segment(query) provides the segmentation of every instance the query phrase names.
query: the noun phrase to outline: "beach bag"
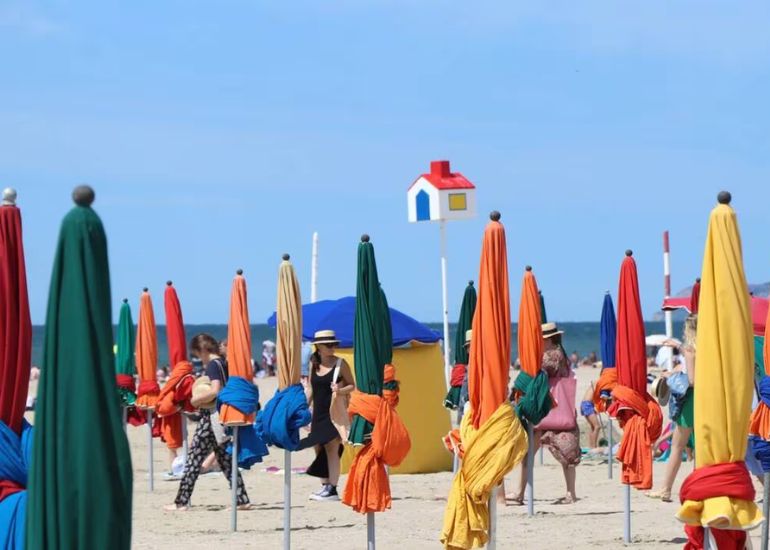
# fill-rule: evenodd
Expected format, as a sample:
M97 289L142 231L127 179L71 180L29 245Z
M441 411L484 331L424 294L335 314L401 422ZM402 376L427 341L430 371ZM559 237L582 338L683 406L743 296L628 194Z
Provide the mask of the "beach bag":
M350 394L343 395L338 393L333 393L330 406L330 419L337 430L343 442L347 442L350 426L350 417L348 413L348 407L350 400ZM332 383L337 383L341 365L341 358L337 363L335 367L332 379Z
M549 380L550 393L554 402L554 406L543 420L539 424L535 426L535 430L544 431L570 431L576 428L577 424L577 415L575 407L577 387L577 380L573 375L566 377L556 377Z
M682 372L677 372L667 378L667 383L671 392L671 398L668 404L669 408L669 419L676 421L680 417L689 387L689 379L686 373Z

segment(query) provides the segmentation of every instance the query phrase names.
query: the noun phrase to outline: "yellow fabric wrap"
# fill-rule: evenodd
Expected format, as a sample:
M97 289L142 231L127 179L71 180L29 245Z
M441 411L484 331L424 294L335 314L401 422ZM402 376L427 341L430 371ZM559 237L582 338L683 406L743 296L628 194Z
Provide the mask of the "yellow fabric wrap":
M746 455L749 420L751 413L753 385L753 336L749 293L744 272L741 241L735 213L728 204L719 204L712 211L710 216L701 277L701 291L699 303L696 355L694 411L695 449L697 467L743 461ZM685 500L677 514L677 518L685 523L724 529L750 529L762 522L762 513L753 502L721 496L700 501Z
M465 452L461 468L455 476L445 512L441 540L447 550L467 549L484 546L487 542L490 522L488 502L492 488L500 484L505 474L511 471L526 455L528 444L527 434L508 402L501 405L477 431L472 427L472 414L465 413L460 428L462 442Z

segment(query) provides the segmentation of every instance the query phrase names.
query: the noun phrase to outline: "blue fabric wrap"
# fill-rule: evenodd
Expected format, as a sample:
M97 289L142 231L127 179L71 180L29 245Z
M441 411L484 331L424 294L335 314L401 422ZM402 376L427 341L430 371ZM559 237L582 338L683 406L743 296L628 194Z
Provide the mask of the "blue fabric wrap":
M751 453L756 460L758 461L763 473L770 472L770 442L765 441L758 436L753 435L749 437Z
M766 376L763 376L760 381L758 386L759 396L761 400L766 406L770 407L770 377Z
M220 409L223 404L227 404L248 415L257 412L259 403L259 390L250 380L236 376L231 376L225 386L220 392L217 399L217 408ZM258 435L255 425L239 426L238 431L238 466L249 470L253 465L262 461L262 457L266 456L269 452L265 443ZM232 455L232 443L228 443L226 452ZM228 428L230 434L232 429Z
M303 386L299 384L294 384L282 390L277 390L274 396L259 413L256 424L258 434L267 444L291 451L297 450L300 438L299 433L300 428L309 424L311 420L311 414L309 410Z
M24 420L20 437L4 423L0 420L0 479L12 481L26 488L29 464L31 457L33 428ZM25 546L25 532L27 491L23 490L13 494L0 501L0 548L7 550L23 550Z

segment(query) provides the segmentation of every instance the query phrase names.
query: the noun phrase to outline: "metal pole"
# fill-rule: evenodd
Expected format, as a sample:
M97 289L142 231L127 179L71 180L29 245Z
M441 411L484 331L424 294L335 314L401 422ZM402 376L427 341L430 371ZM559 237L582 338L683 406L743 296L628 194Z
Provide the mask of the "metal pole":
M367 550L375 550L375 517L373 512L367 512Z
M122 422L123 428L125 433L127 433L127 407L123 405L122 410Z
M447 275L447 254L446 231L446 224L445 220L440 220L440 241L441 263L442 289L443 320L444 338L445 381L447 389L449 388L450 374L450 354L449 331L448 302Z
M284 531L283 546L284 550L289 550L291 546L291 452L288 450L284 450Z
M664 230L663 238L664 254L663 253L664 271L664 294L665 298L669 298L671 294L670 252L669 232ZM666 310L664 315L666 335L669 338L673 337L673 327L672 310Z
M231 469L231 477L230 481L231 485L232 501L231 529L232 533L237 531L237 491L239 470L238 469L238 426L233 426L232 448Z
M631 492L630 485L626 484L624 487L624 541L627 545L631 543L631 517L630 513L631 503Z
M152 427L153 423L153 409L146 409L146 414L148 430L148 437L149 477L149 488L150 492L154 492L154 474L153 441Z
M313 232L312 249L311 272L311 303L315 303L318 297L317 293L318 289L318 245L319 241L317 232Z
M456 474L460 466L458 453L453 452L453 473ZM462 408L463 407L459 406L457 412L457 424L459 429L462 419Z
M534 431L531 422L527 426L528 438L528 450L526 458L527 476L526 492L528 517L534 517L534 487L533 480L535 447L534 446Z
M493 487L493 488L490 494L489 503L489 539L487 545L488 550L496 550L496 530L497 508L497 495L498 487Z
M608 414L608 479L613 479L613 436L612 417Z
M541 446L539 449L539 465L541 465L541 467L544 463L544 448Z
M764 479L763 488L763 511L765 519L762 528L762 533L761 550L768 550L768 538L770 534L770 523L769 525L770 518L770 472L766 472L763 477Z
M183 442L183 451L185 458L185 464L186 462L189 448L188 447L188 436L187 417L182 411L180 414L181 419Z

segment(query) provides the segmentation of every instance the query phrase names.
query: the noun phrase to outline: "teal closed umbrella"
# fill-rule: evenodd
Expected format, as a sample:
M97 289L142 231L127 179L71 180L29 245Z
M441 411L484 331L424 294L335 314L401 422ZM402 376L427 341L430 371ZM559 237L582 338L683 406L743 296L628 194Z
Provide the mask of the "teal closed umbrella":
M120 311L115 358L116 364L116 381L123 408L133 406L136 400L135 383L136 366L134 357L135 343L135 329L132 318L131 311L128 301L124 298Z
M466 345L466 334L471 328L477 300L477 293L472 281L469 281L464 293L455 335L454 348L454 364L450 379L450 388L444 400L444 406L455 411L460 405L462 388L465 380L469 355Z

